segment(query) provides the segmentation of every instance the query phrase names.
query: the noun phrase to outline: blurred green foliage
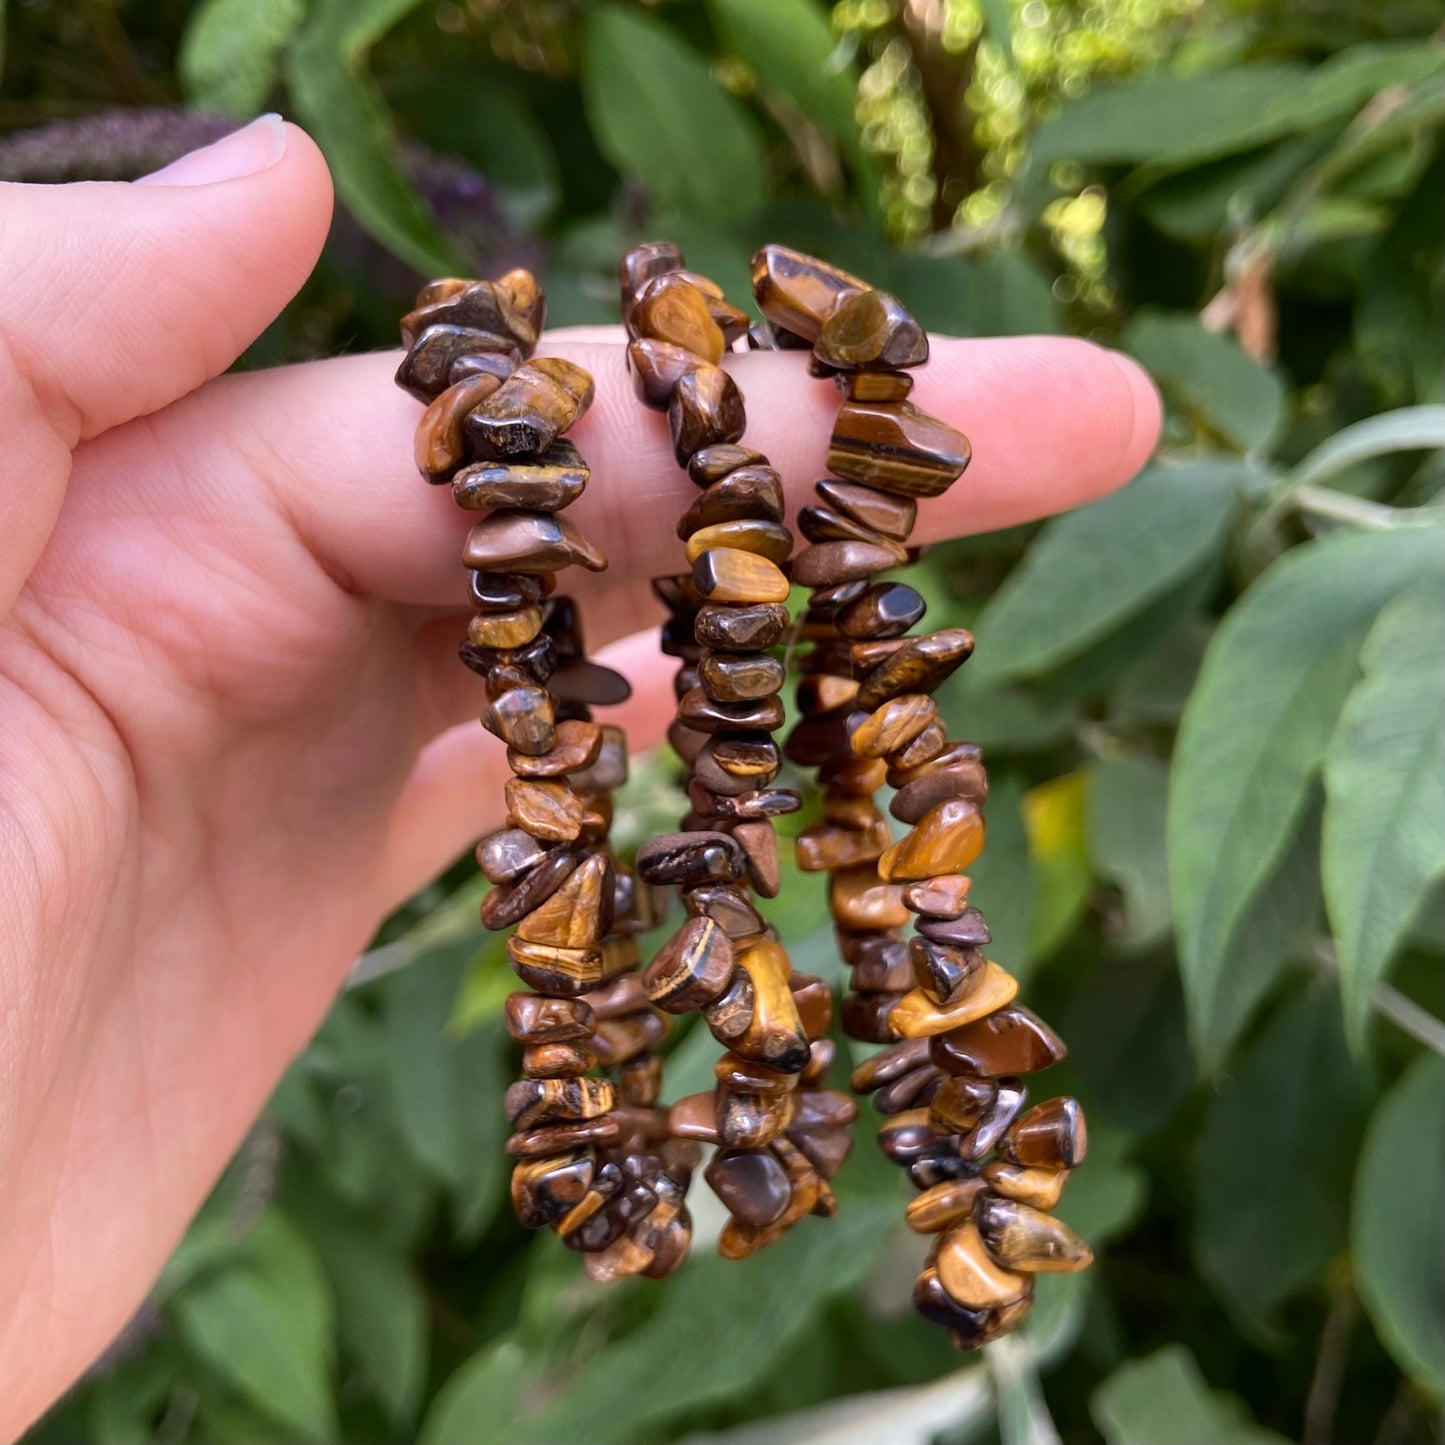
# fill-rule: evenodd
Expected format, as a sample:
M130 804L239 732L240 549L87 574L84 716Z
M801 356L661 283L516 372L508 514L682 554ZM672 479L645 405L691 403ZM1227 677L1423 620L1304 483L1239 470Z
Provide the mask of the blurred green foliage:
M901 1230L902 1187L865 1140L839 1182L843 1213L738 1266L699 1250L674 1281L595 1289L551 1238L524 1238L506 1210L500 1093L510 1065L497 1014L508 983L499 948L474 925L479 886L467 862L392 919L121 1340L31 1437L37 1441L640 1441L716 1432L733 1441L1106 1441L1113 1445L1438 1440L1445 1340L1441 882L1445 874L1441 340L1445 212L1439 12L1434 0L1019 0L602 0L206 0L13 0L6 20L0 173L39 179L135 173L192 143L198 111L240 116L274 105L308 125L329 155L344 209L316 278L250 355L252 364L390 342L416 271L538 263L557 323L614 319L614 256L633 238L667 233L740 298L751 247L767 238L815 249L895 290L931 327L973 336L1064 329L1121 345L1154 370L1169 406L1161 458L1120 495L1049 523L936 548L921 569L934 623L975 627L980 649L941 699L956 733L982 741L991 759L990 846L974 877L1004 960L1074 1048L1057 1081L1085 1101L1095 1142L1062 1208L1101 1256L1086 1276L1050 1277L1021 1336L964 1361L905 1307L921 1244ZM791 873L774 913L801 966L837 974L816 882ZM620 826L633 841L670 826L681 806L665 759L640 766ZM701 1086L711 1040L682 1032L670 1056L670 1093ZM140 109L181 103L191 112L140 125Z

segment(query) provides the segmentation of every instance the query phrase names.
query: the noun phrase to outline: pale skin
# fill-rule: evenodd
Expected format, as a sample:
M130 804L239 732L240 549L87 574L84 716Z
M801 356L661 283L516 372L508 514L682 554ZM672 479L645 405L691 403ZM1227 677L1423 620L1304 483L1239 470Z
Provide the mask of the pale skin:
M414 473L409 451L419 405L392 385L396 354L329 359L277 371L219 376L302 285L325 238L332 200L325 163L303 132L266 120L142 184L0 185L0 817L0 1435L12 1439L62 1393L126 1322L287 1065L310 1037L378 920L501 820L502 747L476 724L482 686L457 662L465 517ZM1078 340L938 341L914 399L971 434L976 462L951 493L921 507L918 537L924 541L1014 524L1087 502L1126 482L1151 454L1160 418L1153 386L1129 360ZM572 515L613 562L602 578L574 572L592 647L634 677L635 698L613 714L640 749L661 737L672 706L668 667L657 667L647 577L678 567L673 521L695 492L672 458L663 420L635 403L614 332L551 332L543 345L593 371L598 401L573 433L594 473ZM793 354L746 354L729 362L750 404L749 442L774 459L796 509L821 470L835 394Z

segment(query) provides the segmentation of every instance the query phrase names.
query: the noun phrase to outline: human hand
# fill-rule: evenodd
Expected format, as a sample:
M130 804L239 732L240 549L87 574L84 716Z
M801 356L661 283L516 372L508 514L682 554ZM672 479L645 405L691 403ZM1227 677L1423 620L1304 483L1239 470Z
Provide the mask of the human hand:
M299 288L326 237L331 189L321 155L301 132L268 119L138 185L0 186L0 803L0 1429L13 1438L71 1382L129 1316L380 918L502 818L503 748L476 725L483 685L457 663L465 516L416 477L409 452L418 405L391 385L395 355L349 357L215 380ZM1123 483L1149 456L1159 427L1156 394L1134 363L1076 340L939 341L915 397L971 434L977 461L949 495L921 505L917 541L1014 524L1087 501ZM574 433L594 473L573 515L613 561L605 577L573 574L592 643L634 680L635 698L615 714L639 748L659 739L672 713L670 670L649 665L656 637L625 637L657 620L646 580L679 564L672 522L693 489L672 458L663 419L634 402L617 333L551 332L544 346L593 372L599 399ZM729 360L752 407L748 440L774 459L797 506L822 468L833 398L791 353L750 353Z

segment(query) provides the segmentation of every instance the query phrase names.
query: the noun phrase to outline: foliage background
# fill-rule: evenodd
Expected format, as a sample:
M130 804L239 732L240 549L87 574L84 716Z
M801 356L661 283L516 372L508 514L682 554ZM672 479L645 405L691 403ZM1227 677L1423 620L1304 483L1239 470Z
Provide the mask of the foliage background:
M981 646L944 701L954 732L982 741L991 760L990 845L974 876L1003 960L1074 1046L1052 1087L1083 1098L1095 1141L1062 1209L1100 1251L1087 1276L1048 1279L1023 1334L966 1361L905 1308L921 1243L901 1229L902 1186L864 1139L840 1182L844 1211L747 1264L723 1266L702 1246L674 1282L594 1289L552 1239L524 1237L506 1210L499 1096L510 1065L498 1016L507 971L474 924L479 885L467 861L391 920L123 1338L31 1437L35 1442L637 1440L828 1441L1395 1442L1439 1440L1445 1328L1441 950L1445 696L1441 529L1442 114L1440 9L1426 0L905 0L604 0L205 0L1 0L0 177L133 176L269 105L306 123L328 153L344 206L317 276L248 357L250 364L389 344L418 271L543 266L555 322L613 319L613 258L641 234L671 234L738 298L751 248L765 237L816 249L894 289L931 327L969 335L1068 329L1127 348L1154 370L1170 408L1161 460L1121 495L1050 523L936 548L922 570L934 624L974 626ZM791 878L776 911L801 965L836 974L815 880ZM668 825L680 806L665 758L638 767L624 821L634 842ZM678 1036L669 1077L674 1095L701 1086L711 1041ZM717 1227L699 1190L699 1234Z

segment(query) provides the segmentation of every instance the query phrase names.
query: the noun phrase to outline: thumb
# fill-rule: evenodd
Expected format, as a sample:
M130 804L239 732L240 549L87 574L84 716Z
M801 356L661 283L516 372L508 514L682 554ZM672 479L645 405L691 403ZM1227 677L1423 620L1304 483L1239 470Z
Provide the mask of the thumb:
M0 182L0 430L7 442L0 450L0 616L7 609L49 533L63 497L70 452L79 441L164 406L227 368L297 292L318 256L330 220L331 183L321 154L302 131L268 115L138 183L91 182L49 186Z

